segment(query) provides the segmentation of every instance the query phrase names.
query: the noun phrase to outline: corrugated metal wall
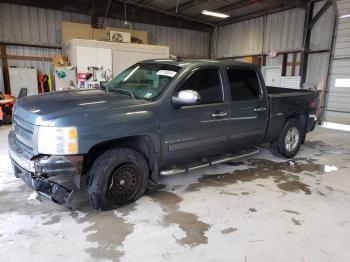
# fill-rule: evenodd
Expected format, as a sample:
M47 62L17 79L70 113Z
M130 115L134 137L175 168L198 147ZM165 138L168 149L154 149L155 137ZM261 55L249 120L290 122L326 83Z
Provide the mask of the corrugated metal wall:
M335 8L332 6L323 14L314 26L311 33L310 42L310 51L321 50L330 50L331 48L332 39L334 24ZM313 86L317 86L321 82L326 81L328 72L330 51L321 53L309 54L307 74L306 81L306 85ZM313 16L315 16L322 7L326 2L326 1L315 2Z
M257 18L219 27L218 32L218 41L216 54L218 58L248 55L257 55L272 50L282 52L288 51L301 50L305 12L303 9L297 8L266 16L266 28L264 46L263 45L263 26L264 22L263 17Z
M265 54L269 51L286 52L302 50L303 37L305 14L305 10L297 8L266 16L265 24L266 23L265 35L263 38L263 28L264 20L262 17L219 27L218 32L218 40L216 54L218 58L253 55L259 55L263 52ZM310 51L331 49L331 44L334 25L334 21L335 11L333 7L330 7L317 22L312 31L310 39ZM307 75L305 84L309 86L317 86L319 82L327 79L330 52L324 52L322 53L313 53L309 54ZM267 59L267 65L282 65L281 56L276 57L278 58ZM314 17L327 1L321 1L314 4L314 10L313 15ZM299 65L298 67L296 71L299 72ZM261 43L264 38L264 44Z
M304 24L305 10L297 8L274 14L267 16L266 23L266 32L264 48L265 52L273 50L278 51L289 51L300 50L302 46L303 28Z
M326 121L346 124L350 124L350 16L345 18L338 18L337 33L333 59L331 67L330 87L326 103ZM350 14L350 0L339 0L337 3L338 12L339 17ZM345 83L342 85L336 84L337 79L342 79Z
M86 15L32 7L0 3L0 41L5 42L55 46L61 46L61 21L66 21L84 23L90 23L90 17ZM191 30L161 26L129 22L132 28L138 30L143 30L149 32L149 40L150 44L161 45L168 45L170 48L170 53L177 56L188 57L208 57L209 49L209 33ZM19 55L42 56L49 56L60 51L56 50L41 48L34 48L10 46L7 50L7 54ZM9 66L33 66L46 73L50 72L50 63L46 62L29 61L9 60ZM123 21L112 19L106 19L107 26L125 28Z
M230 57L247 55L260 54L262 53L262 42L263 22L263 18L262 17L258 18L240 22L219 27L218 30L217 40L216 57L222 58L225 57Z

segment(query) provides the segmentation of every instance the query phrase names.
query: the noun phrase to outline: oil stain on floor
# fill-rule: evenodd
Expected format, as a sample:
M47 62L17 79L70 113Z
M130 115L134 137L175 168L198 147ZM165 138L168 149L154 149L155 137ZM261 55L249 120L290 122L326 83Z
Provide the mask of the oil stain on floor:
M176 242L182 245L187 245L192 247L208 243L208 239L205 233L210 229L210 225L200 221L198 216L192 213L186 212L179 210L179 205L183 200L181 197L171 192L161 190L148 194L155 202L159 204L165 213L162 220L163 227L167 227L173 224L177 224L186 234L186 236L182 238L176 240Z
M99 212L92 210L86 213L86 217L79 218L73 211L71 215L79 223L90 223L90 225L83 230L87 235L87 241L97 244L97 247L87 248L86 252L90 254L95 259L109 259L113 261L118 261L124 255L124 251L119 250L122 246L127 236L132 233L134 229L134 225L126 221L125 217L131 212L135 210L136 203L135 203L122 207L117 210L118 215L116 215L115 211L109 211Z
M259 179L265 179L272 178L279 189L288 192L303 192L306 194L311 194L311 191L308 185L300 181L298 174L303 173L313 175L311 176L324 174L325 165L314 163L315 159L296 159L292 161L280 162L276 162L264 159L250 159L243 162L238 162L242 165L247 165L252 167L242 170L236 170L231 173L216 175L209 175L201 177L196 183L189 185L186 189L187 192L199 191L201 188L210 187L222 187L239 182L250 182ZM232 164L236 167L237 162ZM226 164L231 165L231 162Z

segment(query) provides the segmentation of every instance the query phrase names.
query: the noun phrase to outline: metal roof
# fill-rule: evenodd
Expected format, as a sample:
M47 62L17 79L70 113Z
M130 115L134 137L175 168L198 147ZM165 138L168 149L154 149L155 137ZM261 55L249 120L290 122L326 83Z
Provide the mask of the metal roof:
M91 16L91 24L100 22L105 15L110 18L145 23L193 29L204 31L210 31L214 25L222 25L249 19L297 7L306 8L309 0L295 0L291 1L287 0L77 0L73 1L69 0L52 1L40 0L0 0L0 2L54 9L65 11L82 13ZM202 15L202 10L214 11L227 14L230 17L224 19L215 17Z
M195 19L201 22L205 22L215 24L219 24L225 22L240 20L244 20L246 16L249 18L254 15L261 16L265 14L273 13L279 11L299 7L304 8L307 6L308 0L296 0L292 1L286 0L128 0L126 3L143 5L147 7L161 9L172 14L180 14L192 19ZM202 15L202 10L208 10L227 14L231 17L225 19Z

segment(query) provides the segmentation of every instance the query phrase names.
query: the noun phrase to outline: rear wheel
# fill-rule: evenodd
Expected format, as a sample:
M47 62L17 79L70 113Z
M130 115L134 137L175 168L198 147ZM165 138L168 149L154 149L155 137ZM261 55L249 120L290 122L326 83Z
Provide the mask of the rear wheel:
M145 159L139 152L125 148L119 148L115 149L110 149L96 159L88 173L90 179L88 190L90 203L93 208L104 210L110 209L125 205L134 201L141 197L144 194L148 181L149 172L147 163Z
M299 150L301 145L302 139L302 134L301 129L299 123L296 119L291 119L287 121L282 130L280 137L274 142L273 147L275 147L280 154L287 158L291 158L295 156Z

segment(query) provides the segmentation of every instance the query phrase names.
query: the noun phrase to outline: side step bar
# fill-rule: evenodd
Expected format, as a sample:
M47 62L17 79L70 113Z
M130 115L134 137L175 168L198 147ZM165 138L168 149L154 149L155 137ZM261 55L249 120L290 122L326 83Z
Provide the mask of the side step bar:
M178 167L173 169L167 170L162 170L159 175L165 176L169 176L181 174L190 171L214 165L223 163L242 158L251 156L256 154L260 152L258 149L254 149L254 150L249 152L238 155L225 156L225 157L213 160L212 161L208 160L208 162L204 163L203 162L197 165L186 167Z

